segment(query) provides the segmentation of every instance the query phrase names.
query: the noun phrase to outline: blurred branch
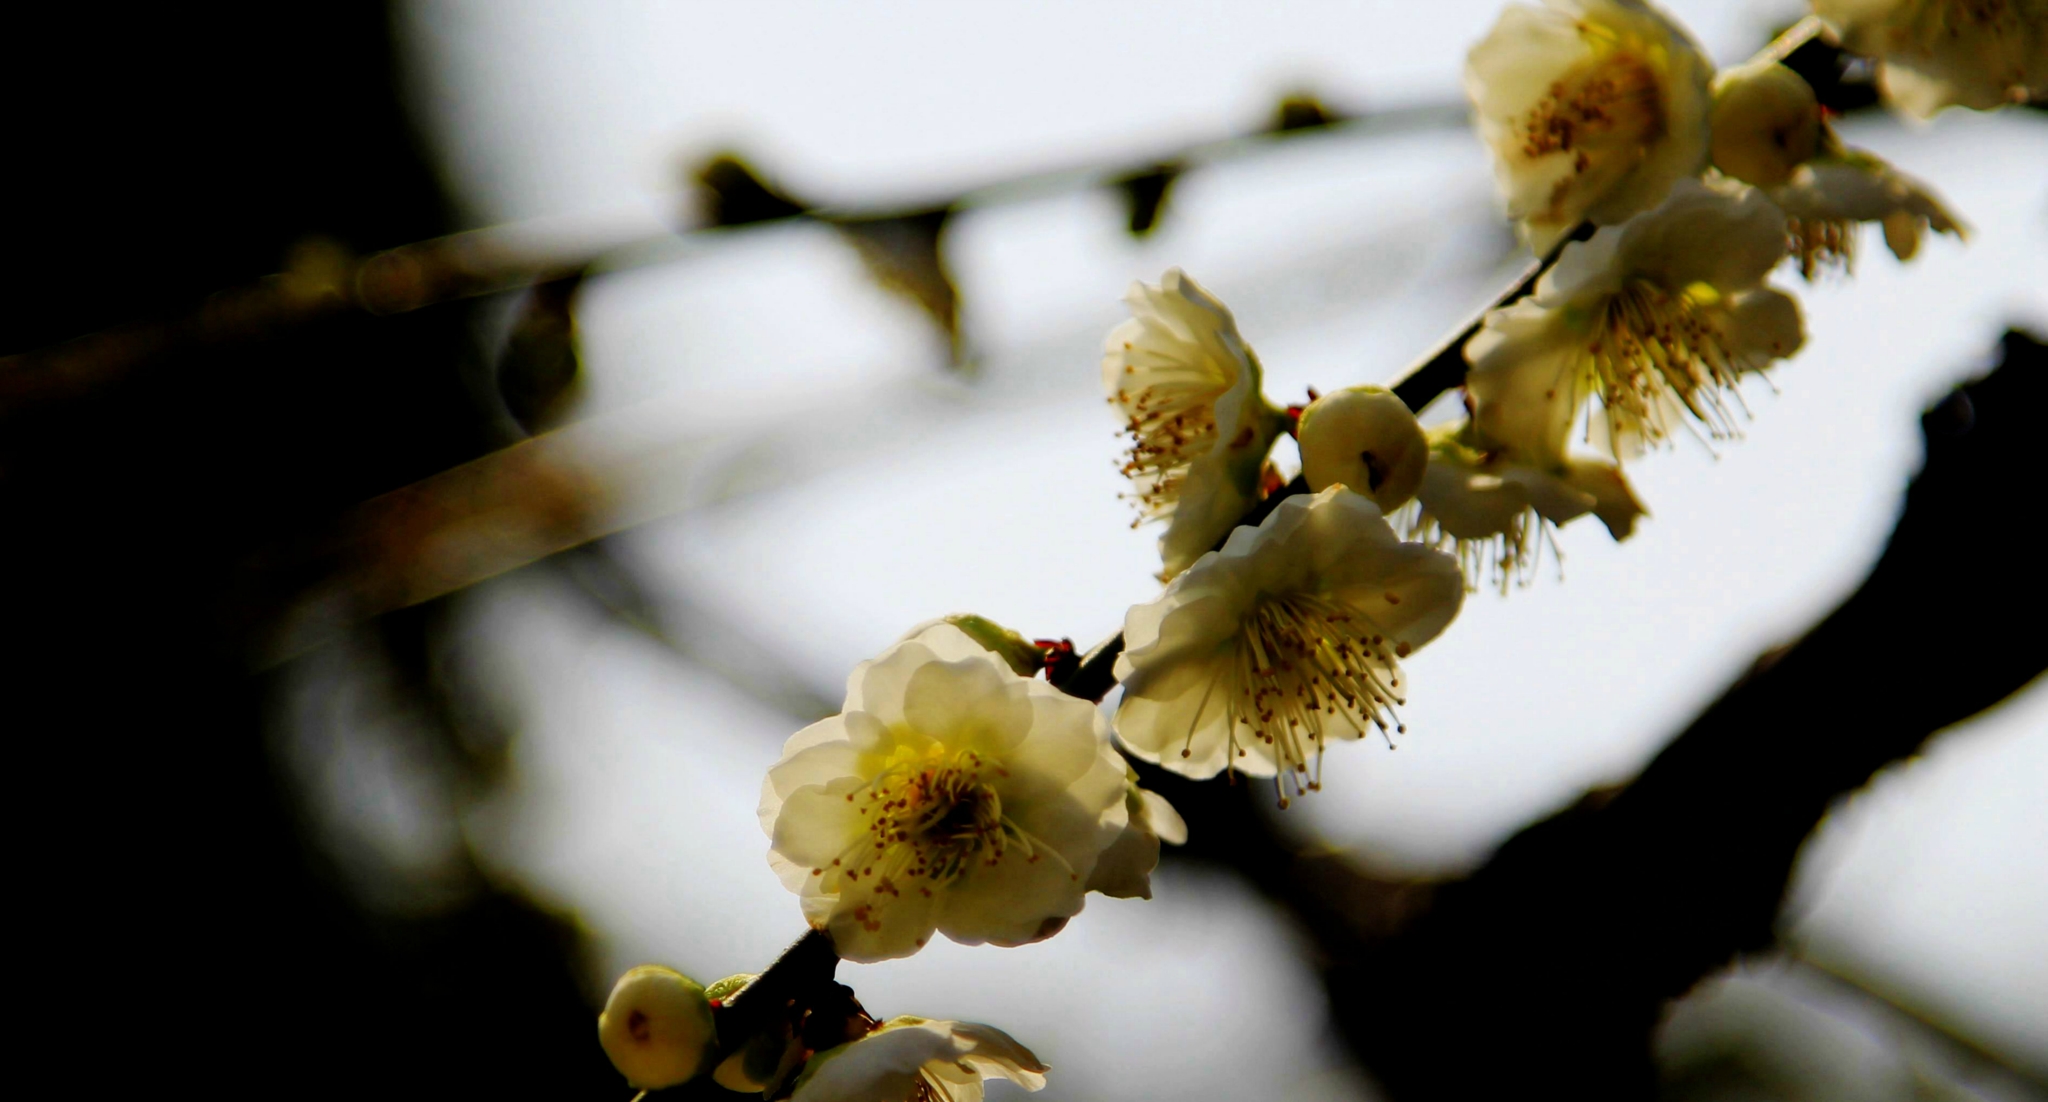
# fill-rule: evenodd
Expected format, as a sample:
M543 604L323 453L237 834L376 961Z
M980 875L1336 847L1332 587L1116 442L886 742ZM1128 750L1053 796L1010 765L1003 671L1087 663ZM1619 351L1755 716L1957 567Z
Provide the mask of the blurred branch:
M1892 1026L1911 1031L1921 1042L1938 1050L1945 1065L1970 1072L1973 1079L1988 1071L2001 1078L2019 1078L2027 1080L2034 1091L2048 1096L2048 1081L2017 1066L1941 1020L1883 992L1863 980L1788 947L1782 958L1816 983L1882 1016Z
M265 668L304 653L357 622L436 598L679 509L684 488L675 471L688 466L699 442L677 439L659 402L544 433L365 502L343 514L321 533L266 551L249 572L254 581L236 604L256 640L255 665Z
M198 309L142 321L0 359L0 424L119 381L147 365L195 349L266 340L336 315L405 313L442 303L683 259L694 251L678 247L676 234L632 234L594 243L553 219L478 229L397 247L360 259L331 244L296 251L284 272L212 294ZM892 255L875 254L875 228L975 207L1005 204L1065 190L1118 187L1120 181L1169 161L1189 168L1259 155L1300 134L1321 131L1356 139L1464 126L1468 111L1463 103L1425 103L1352 117L1298 106L1309 101L1294 96L1273 125L1256 133L1200 142L1119 164L1060 167L979 185L925 203L861 205L808 204L759 185L742 188L729 172L717 177L718 159L705 172L704 184L717 193L722 183L745 191L757 201L735 204L722 197L677 233L693 236L723 227L810 217L847 229L871 265L880 263L899 279ZM954 305L920 278L907 288L945 325ZM743 174L745 166L723 160Z

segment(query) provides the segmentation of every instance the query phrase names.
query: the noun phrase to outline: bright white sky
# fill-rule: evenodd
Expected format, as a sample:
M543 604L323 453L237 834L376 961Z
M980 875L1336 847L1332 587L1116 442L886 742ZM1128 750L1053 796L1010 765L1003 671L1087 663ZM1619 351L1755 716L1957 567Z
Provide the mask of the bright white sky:
M1154 240L1130 243L1109 196L1076 192L968 214L947 240L980 370L971 384L946 378L920 317L866 284L851 253L820 227L782 226L736 235L686 261L599 280L581 302L593 413L655 400L713 446L685 478L701 508L625 537L622 550L677 608L708 607L770 647L822 693L915 622L950 611L977 610L1032 634L1107 635L1151 589L1152 533L1129 532L1110 460L1118 446L1096 390L1096 351L1129 281L1182 265L1232 305L1265 363L1272 398L1387 377L1502 282L1500 238L1484 157L1466 132L1320 139L1188 177ZM2048 126L2039 118L1948 115L1930 129L1858 122L1845 135L1932 182L1977 231L1967 247L1943 238L1901 266L1870 235L1855 279L1804 288L1809 350L1753 391L1751 436L1718 456L1684 445L1631 471L1654 517L1623 547L1584 523L1563 532L1569 570L1503 599L1480 592L1448 635L1415 660L1407 742L1333 750L1326 790L1288 814L1393 869L1467 868L1509 832L1596 784L1626 777L1761 648L1788 637L1851 587L1876 550L1918 454L1916 411L1975 368L2005 323L2048 326ZM683 169L714 148L740 147L799 193L845 203L931 196L1027 170L1139 156L1252 127L1286 89L1309 85L1343 107L1454 99L1463 50L1494 18L1496 4L703 4L420 1L413 12L427 127L478 222L544 217L653 228L676 207ZM518 786L476 824L502 862L581 911L606 939L609 965L668 959L704 977L758 967L801 929L794 902L767 871L753 809L760 776L795 723L594 616L567 595L523 576L492 587L475 632L526 708ZM937 945L907 962L846 970L874 1011L980 1018L1009 1028L1060 1068L1054 1089L1070 1097L1227 1096L1336 1089L1312 1022L1320 997L1272 914L1233 887L1168 876L1151 904L1100 901L1052 942L1010 952ZM1787 929L1809 952L1971 1029L2003 1051L2048 1067L2048 817L2036 795L2048 770L2048 690L1942 740L1833 815L1803 867ZM1788 4L1671 4L1719 61L1740 59ZM1873 691L1913 692L1910 670L1873 671Z

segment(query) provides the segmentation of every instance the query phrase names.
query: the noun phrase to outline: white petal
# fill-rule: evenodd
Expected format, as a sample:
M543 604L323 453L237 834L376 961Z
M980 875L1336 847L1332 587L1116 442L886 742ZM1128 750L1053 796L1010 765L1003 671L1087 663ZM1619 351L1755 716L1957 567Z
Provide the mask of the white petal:
M1626 272L1646 276L1675 292L1700 281L1726 293L1758 286L1788 251L1785 213L1759 190L1732 182L1713 188L1689 179L1674 186L1669 199L1661 207L1624 225L1616 263Z
M1464 351L1471 366L1465 385L1474 405L1473 421L1480 435L1490 444L1502 446L1537 464L1562 462L1578 412L1592 385L1585 362L1585 337L1572 329L1572 306L1550 308L1528 300L1491 313Z
M1596 460L1573 459L1566 478L1573 487L1591 496L1594 500L1592 511L1617 541L1626 540L1632 534L1635 521L1646 513L1620 469L1614 465Z
M998 762L1032 729L1032 708L1021 690L1012 689L1022 680L986 651L976 648L974 656L951 662L932 660L919 667L908 680L903 697L904 724L912 730L955 749L972 749Z
M1760 368L1772 360L1790 357L1799 351L1804 341L1803 321L1797 301L1791 296L1773 288L1763 288L1740 296L1732 302L1726 324L1731 348L1747 367Z
M1084 903L1084 883L1058 852L1049 846L1034 845L1027 854L1026 847L1013 842L993 865L981 864L970 868L942 894L937 928L952 940L971 945L989 943L1004 946L1028 944L1058 931L1064 920L1081 911Z
M937 917L947 897L947 889L927 887L919 880L890 878L877 868L876 873L840 879L838 898L833 902L825 925L841 958L864 963L909 956L925 945L934 931Z

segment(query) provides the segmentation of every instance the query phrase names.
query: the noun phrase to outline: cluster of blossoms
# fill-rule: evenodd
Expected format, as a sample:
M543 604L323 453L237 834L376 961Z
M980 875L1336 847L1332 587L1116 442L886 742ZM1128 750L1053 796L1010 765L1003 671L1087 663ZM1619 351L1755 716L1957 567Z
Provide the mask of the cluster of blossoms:
M1737 437L1746 417L1740 386L1805 343L1798 301L1767 281L1786 262L1806 279L1851 262L1858 225L1874 221L1898 259L1911 259L1929 230L1962 236L1962 224L1924 185L1837 138L1808 83L1779 60L1804 37L1823 32L1876 61L1884 93L1911 115L2024 101L2048 93L2048 0L1814 0L1816 14L1752 61L1718 73L1679 24L1643 0L1550 0L1512 5L1469 55L1464 80L1510 216L1546 268L1528 296L1488 312L1464 343L1463 416L1426 429L1395 391L1360 385L1283 407L1263 395L1261 365L1227 307L1178 269L1127 294L1131 314L1105 341L1101 380L1130 441L1121 463L1140 521L1162 521L1160 594L1128 610L1112 670L1123 691L1112 716L1060 686L1078 666L1069 643L1034 642L973 615L922 624L849 676L842 712L793 734L763 782L759 811L772 865L833 960L878 961L915 954L937 933L964 944L1024 945L1055 935L1094 894L1146 899L1162 845L1186 840L1174 807L1141 785L1129 758L1199 781L1225 771L1273 779L1280 801L1320 788L1327 745L1398 733L1409 686L1403 662L1445 630L1481 577L1527 580L1558 526L1590 514L1623 541L1645 513L1622 467L1684 431L1715 441ZM971 1023L872 1017L837 983L790 986L739 975L704 988L671 970L647 965L621 978L599 1022L600 1041L631 1085L656 1090L708 1073L722 1087L804 1102L977 1101L988 1078L1040 1089L1047 1067L1003 1031ZM725 1008L736 997L768 1010L721 1043ZM1292 484L1269 456L1283 434L1297 438L1302 469Z

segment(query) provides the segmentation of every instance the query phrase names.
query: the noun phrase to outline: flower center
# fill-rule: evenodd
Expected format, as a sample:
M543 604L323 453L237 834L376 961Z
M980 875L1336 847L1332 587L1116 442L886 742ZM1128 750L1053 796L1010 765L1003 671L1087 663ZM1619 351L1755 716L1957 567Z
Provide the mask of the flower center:
M1587 346L1593 374L1614 438L1638 436L1649 442L1663 441L1672 431L1671 416L1680 409L1701 424L1715 441L1739 437L1740 401L1735 389L1743 364L1737 357L1719 317L1720 292L1702 283L1675 293L1649 280L1637 278L1609 299Z
M1406 656L1407 644L1388 645L1382 630L1356 611L1315 593L1265 597L1243 621L1230 688L1232 758L1245 755L1237 743L1240 726L1270 747L1278 772L1282 807L1287 806L1287 783L1298 793L1319 789L1321 758L1327 736L1347 733L1337 721L1362 734L1369 725L1383 732L1403 730L1393 709L1402 702L1397 656Z
M1003 817L1001 798L989 782L1008 773L973 751L959 751L947 756L937 747L922 757L907 754L877 775L867 788L848 795L868 822L865 834L842 855L838 863L847 880L873 879L875 892L896 895L911 889L926 893L957 878L974 864L997 865L1010 845L1031 846L1027 838Z
M1554 153L1574 154L1576 172L1585 172L1590 154L1624 150L1638 150L1660 138L1666 129L1662 96L1656 73L1648 61L1635 51L1596 41L1596 57L1581 63L1553 84L1525 117L1523 154L1531 159ZM1581 23L1581 33L1590 37L1598 31Z

